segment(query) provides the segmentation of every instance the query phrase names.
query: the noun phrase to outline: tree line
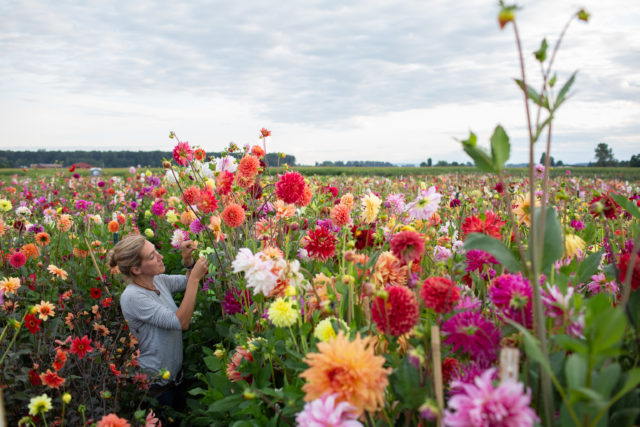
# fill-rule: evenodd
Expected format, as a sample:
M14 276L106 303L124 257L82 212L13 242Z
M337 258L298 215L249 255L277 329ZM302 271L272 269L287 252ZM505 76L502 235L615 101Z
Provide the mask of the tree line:
M147 167L159 167L164 159L172 159L172 152L159 150L151 151L52 151L45 150L29 151L20 151L0 150L0 168L13 168L28 167L32 164L60 164L65 167L82 162L95 167L117 168L141 165ZM267 153L266 160L270 166L282 165L286 163L290 166L295 166L295 156L289 155L282 156L277 153ZM208 157L221 157L222 153L207 153ZM240 157L242 153L231 153L235 157Z

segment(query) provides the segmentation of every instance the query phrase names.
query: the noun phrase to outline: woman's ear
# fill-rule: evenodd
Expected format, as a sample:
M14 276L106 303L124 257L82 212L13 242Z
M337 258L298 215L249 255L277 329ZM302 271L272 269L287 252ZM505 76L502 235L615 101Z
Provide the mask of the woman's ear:
M134 266L130 268L130 273L132 276L136 276L140 274L140 267L136 266Z

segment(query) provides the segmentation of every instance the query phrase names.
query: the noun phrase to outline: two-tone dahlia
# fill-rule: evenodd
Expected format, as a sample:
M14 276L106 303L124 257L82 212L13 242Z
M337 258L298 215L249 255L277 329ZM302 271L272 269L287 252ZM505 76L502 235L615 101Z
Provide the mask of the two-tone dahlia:
M404 263L408 264L410 262L419 262L423 255L424 255L425 249L424 237L420 234L414 231L407 230L395 234L391 239L390 246L391 250L396 257Z
M365 411L374 412L384 406L384 394L388 384L388 376L392 370L388 368L384 368L385 358L374 354L375 338L371 337L361 338L359 333L352 342L341 331L335 338L327 342L318 342L318 352L307 354L304 360L309 366L300 376L307 381L302 388L305 393L304 400L308 402L320 398L327 393L337 395L336 401L347 402L354 406L358 415Z
M325 261L335 255L337 238L335 236L331 231L324 227L316 227L315 229L309 230L307 234L303 239L302 245L307 252L310 258Z

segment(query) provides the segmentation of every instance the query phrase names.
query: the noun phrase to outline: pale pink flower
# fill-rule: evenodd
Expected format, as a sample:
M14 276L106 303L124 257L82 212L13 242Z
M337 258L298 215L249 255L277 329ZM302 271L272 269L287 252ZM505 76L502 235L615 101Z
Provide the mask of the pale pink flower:
M422 190L416 199L407 205L407 210L411 219L417 219L428 220L433 214L437 212L442 196L441 194L437 192L436 188L433 185L426 190Z
M361 427L364 425L359 422L356 408L349 403L344 401L336 404L336 394L326 394L321 397L305 404L303 410L295 416L298 427Z
M530 406L531 398L531 391L527 388L526 393L522 383L511 381L505 381L497 386L493 385L492 378L496 368L487 369L482 375L475 378L474 383L462 383L458 381L453 381L452 386L461 388L461 392L449 399L447 408L443 421L445 426L458 427L521 427L532 426L539 418Z

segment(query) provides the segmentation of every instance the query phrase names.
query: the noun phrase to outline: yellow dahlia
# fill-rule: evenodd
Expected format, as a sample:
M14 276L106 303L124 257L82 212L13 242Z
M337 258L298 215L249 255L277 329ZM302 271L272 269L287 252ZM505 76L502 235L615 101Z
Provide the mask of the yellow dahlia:
M567 234L565 237L565 256L568 258L573 258L578 252L583 253L585 246L585 241L578 236L574 234Z
M519 224L526 223L529 227L531 223L530 195L526 193L526 195L520 197L516 202L516 208L512 210L518 219ZM535 202L535 207L540 207L540 201L536 199Z
M334 317L330 317L325 319L324 319L317 324L314 331L314 336L319 340L323 342L327 342L336 337L337 335L333 327L332 321L338 321L341 327L348 330L347 324L341 319L337 319Z
M52 401L50 397L45 393L45 394L31 398L29 405L28 404L29 410L29 414L35 416L39 415L41 413L48 412L52 407Z
M288 299L278 298L269 306L268 313L269 319L276 327L289 327L296 323L300 315L300 311L296 308L294 303Z
M384 393L388 383L388 376L392 370L384 367L385 359L381 356L376 356L374 352L375 341L373 337L361 338L359 334L352 342L344 335L342 331L337 336L328 342L318 343L318 353L308 353L304 360L309 366L300 376L307 381L302 390L306 393L304 401L312 401L321 397L325 394L337 394L336 401L345 401L356 407L359 415L364 411L375 412L384 405Z

